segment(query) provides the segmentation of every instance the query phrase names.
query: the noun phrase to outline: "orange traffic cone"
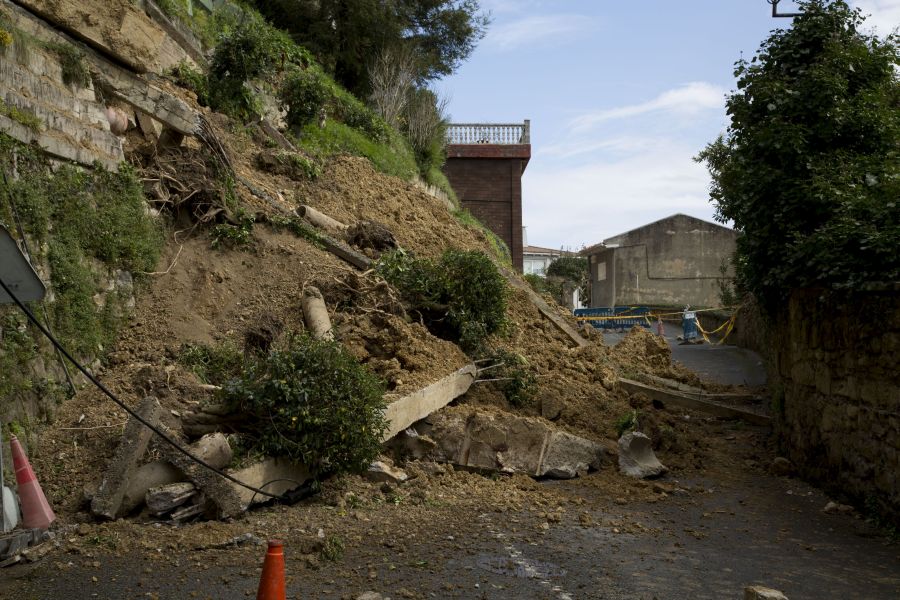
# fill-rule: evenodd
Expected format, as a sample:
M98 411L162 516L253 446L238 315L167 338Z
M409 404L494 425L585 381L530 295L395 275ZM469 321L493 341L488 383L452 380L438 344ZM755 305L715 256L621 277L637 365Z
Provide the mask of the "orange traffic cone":
M16 436L12 435L10 439L10 443L13 461L21 507L23 527L30 528L47 529L55 519L55 515L48 502L21 445Z
M283 549L283 543L279 540L270 540L263 567L257 595L257 600L286 600L285 579L285 569Z

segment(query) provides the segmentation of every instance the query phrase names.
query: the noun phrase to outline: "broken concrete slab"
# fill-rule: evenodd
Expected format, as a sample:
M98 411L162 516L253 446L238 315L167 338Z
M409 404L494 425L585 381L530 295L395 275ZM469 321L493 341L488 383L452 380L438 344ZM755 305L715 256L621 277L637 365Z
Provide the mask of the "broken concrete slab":
M630 432L620 437L618 442L619 454L619 469L628 476L639 478L648 478L657 477L669 471L658 459L653 451L650 438L641 432Z
M123 500L119 516L127 514L145 502L145 494L152 488L182 481L186 478L180 470L167 461L161 460L144 464L133 472L129 480L128 487ZM191 453L216 468L224 468L232 461L233 454L226 437L222 433L207 434L188 448Z
M197 494L197 490L193 483L187 482L179 482L152 488L146 492L146 504L151 513L158 515L166 513L182 505Z
M474 364L470 364L424 388L408 396L392 402L385 408L384 415L389 424L387 430L383 436L382 441L388 440L415 423L447 405L456 398L466 393L475 380L477 369Z
M679 391L662 389L632 380L623 378L618 380L621 388L632 393L641 393L653 400L660 402L664 405L670 405L701 412L725 419L740 419L753 424L767 426L771 426L771 417L758 413L690 395Z
M164 459L172 464L183 473L184 477L195 485L205 498L204 511L209 518L216 519L223 519L235 517L244 510L232 488L234 484L212 470L196 462L170 446L166 445L162 449Z
M114 519L118 516L128 485L129 479L146 450L153 432L132 415L126 424L120 443L91 502L91 511L97 518ZM154 425L158 424L161 411L160 405L155 397L148 396L141 403L136 412L145 421Z
M454 407L436 413L416 426L417 432L426 434L437 443L434 459L470 468L524 473L537 477L569 478L600 468L605 459L602 445L560 430L541 419L465 407Z
M751 586L745 588L744 600L789 600L782 592L761 586Z
M283 458L268 458L258 463L230 473L236 479L246 484L263 490L272 494L279 495L299 487L312 478L311 474L305 466ZM230 493L236 497L243 511L253 504L265 502L272 498L259 494L229 481Z
M17 530L7 534L0 535L0 561L6 561L13 557L20 555L27 549L50 539L51 533L43 529L36 528Z

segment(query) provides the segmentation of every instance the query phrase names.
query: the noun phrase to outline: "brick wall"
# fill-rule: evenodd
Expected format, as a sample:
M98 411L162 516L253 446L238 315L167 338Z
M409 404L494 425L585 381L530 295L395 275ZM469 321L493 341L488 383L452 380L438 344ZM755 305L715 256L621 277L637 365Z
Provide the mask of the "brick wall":
M521 178L530 156L530 145L514 145L504 146L487 144L466 146L454 145L448 146L448 158L443 170L464 207L506 243L510 250L513 266L521 273L523 266L522 243L522 203Z

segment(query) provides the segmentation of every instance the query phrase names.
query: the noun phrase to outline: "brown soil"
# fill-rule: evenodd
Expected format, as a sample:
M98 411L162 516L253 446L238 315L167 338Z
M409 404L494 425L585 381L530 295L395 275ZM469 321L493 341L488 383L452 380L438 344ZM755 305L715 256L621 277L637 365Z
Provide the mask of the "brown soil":
M134 316L98 375L112 391L131 405L147 394L157 395L164 407L166 424L178 428L178 415L209 399L211 393L177 362L183 344L230 342L241 348L246 332L303 329L300 299L304 285L315 285L323 292L338 339L358 358L387 381L389 399L411 393L463 366L469 360L454 344L434 337L420 324L408 321L397 293L371 273L361 273L303 239L257 223L250 248L215 251L201 226L174 233L158 266L140 287ZM274 508L252 513L236 523L198 523L178 528L154 528L122 521L104 525L88 525L82 488L98 481L117 443L125 420L124 412L91 387L61 406L56 419L32 451L33 463L61 525L82 523L63 547L74 553L138 550L163 553L217 543L250 530L263 538L281 535L303 537L319 528L342 530L351 543L363 543L370 527L386 530L399 523L462 521L476 507L494 506L498 511L572 503L525 477L491 479L434 465L408 465L415 478L398 492L405 509L394 511L398 498L355 476L328 482L325 494L300 508ZM617 378L632 369L694 382L696 376L671 365L667 351L643 330L634 332L616 350L605 347L599 334L585 331L592 344L580 349L538 312L523 291L510 287L509 330L490 343L522 355L538 377L536 400L519 412L539 416L553 404L561 410L551 416L559 427L601 442L614 453L617 420L637 410L639 427L653 436L663 461L678 471L703 467L713 451L704 440L709 428L701 421L654 409L646 399L618 390ZM245 130L232 127L223 116L208 116L239 174L277 201L261 200L239 185L240 197L256 213L286 212L302 201L347 224L370 220L388 227L401 246L424 256L438 256L445 248L488 249L484 235L459 223L441 203L403 181L376 172L366 159L343 156L332 159L316 181L300 182L256 170L253 157L264 148ZM648 484L633 482L609 468L587 480L602 502L622 495L643 500L657 495ZM478 383L459 402L513 411L495 383ZM180 151L190 158L203 153L192 140ZM202 181L184 173L182 180L196 186Z

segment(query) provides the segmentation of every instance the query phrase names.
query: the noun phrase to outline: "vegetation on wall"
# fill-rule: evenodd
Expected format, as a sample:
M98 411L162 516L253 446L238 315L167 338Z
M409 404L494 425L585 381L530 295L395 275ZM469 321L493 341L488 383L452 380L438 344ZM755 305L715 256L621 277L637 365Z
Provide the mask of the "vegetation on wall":
M376 269L379 274L400 290L411 309L417 313L435 334L456 341L466 352L478 352L488 335L499 332L507 325L506 310L508 293L506 281L487 255L479 251L461 251L450 249L437 260L415 257L410 253L400 250L385 255L379 260Z
M125 315L123 300L114 292L107 292L101 279L120 269L134 273L153 270L163 242L162 228L148 216L141 181L127 164L116 174L98 167L89 171L65 164L51 172L47 158L36 148L19 143L0 133L0 168L7 174L8 188L0 178L0 220L12 233L17 230L9 197L14 197L20 222L30 244L33 262L48 266L49 293L45 302L55 334L76 356L93 357L108 349ZM0 312L0 372L19 376L3 377L0 396L17 386L24 385L25 365L36 354L38 338L14 307L1 307ZM98 293L106 293L101 302L93 300ZM14 160L17 177L12 179Z
M738 239L735 266L739 286L755 294L769 311L776 309L793 289L818 286L847 291L860 290L872 283L900 280L900 131L900 53L897 35L881 39L864 31L862 14L841 0L804 0L799 3L802 12L790 29L774 31L750 61L737 61L738 90L726 100L731 122L727 132L701 152L697 159L706 163L712 176L711 196L720 222L731 220L742 234Z

